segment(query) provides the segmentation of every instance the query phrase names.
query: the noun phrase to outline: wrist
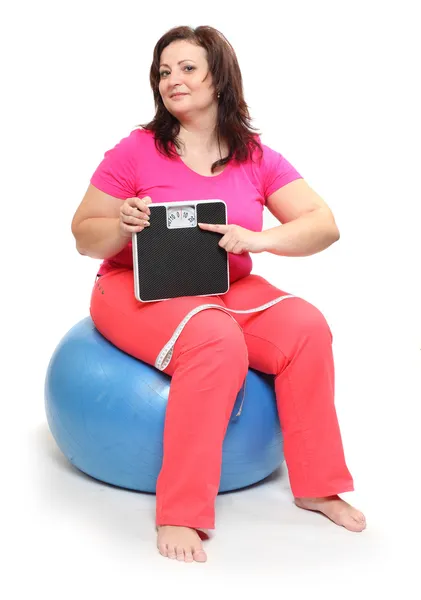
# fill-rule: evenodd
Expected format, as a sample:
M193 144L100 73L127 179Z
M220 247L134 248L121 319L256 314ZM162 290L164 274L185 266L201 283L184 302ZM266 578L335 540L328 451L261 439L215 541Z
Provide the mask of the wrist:
M122 229L121 224L120 218L117 218L117 224L119 236L122 242L128 243L132 238L132 233L130 232L126 232Z

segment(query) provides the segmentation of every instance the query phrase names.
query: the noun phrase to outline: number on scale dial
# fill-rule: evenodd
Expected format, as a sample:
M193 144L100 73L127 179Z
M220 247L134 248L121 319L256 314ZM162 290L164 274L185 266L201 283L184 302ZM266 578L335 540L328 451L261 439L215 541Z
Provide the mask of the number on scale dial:
M167 222L168 228L172 229L179 228L185 228L192 227L196 226L196 217L195 210L193 206L178 206L176 207L168 207L167 214Z

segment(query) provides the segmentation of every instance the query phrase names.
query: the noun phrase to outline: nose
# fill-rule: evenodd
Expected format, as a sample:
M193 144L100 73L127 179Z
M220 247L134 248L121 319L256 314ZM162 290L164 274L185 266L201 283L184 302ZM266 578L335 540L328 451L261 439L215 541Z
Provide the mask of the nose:
M168 83L168 84L173 91L176 91L176 87L180 85L182 85L182 78L180 74L175 72L173 72L168 75L166 79Z
M167 76L167 82L173 87L180 84L181 83L181 79L180 74L174 71L168 75Z

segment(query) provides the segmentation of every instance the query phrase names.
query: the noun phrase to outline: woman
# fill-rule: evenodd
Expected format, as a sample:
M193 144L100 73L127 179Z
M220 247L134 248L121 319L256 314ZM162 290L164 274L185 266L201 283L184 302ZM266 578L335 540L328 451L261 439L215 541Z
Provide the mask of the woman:
M149 203L219 198L227 202L229 225L198 225L221 234L220 244L229 254L231 288L228 293L205 300L233 310L257 307L285 294L261 277L250 274L252 265L250 254L265 251L284 256L306 256L323 250L340 238L331 210L284 157L260 142L259 136L253 133L243 93L242 79L235 52L221 33L210 27L178 27L166 33L155 46L150 79L157 109L153 122L132 131L104 156L73 219L72 228L79 253L103 260L91 299L91 315L99 331L120 349L154 366L158 354L188 312L205 302L199 297L186 297L142 304L134 298L131 235L149 226ZM164 372L172 377L165 422L163 463L157 484L156 521L160 554L188 562L207 560L198 530L214 528L214 502L218 493L224 436L238 392L250 367L274 375L275 389L292 492L298 507L320 512L351 532L365 529L365 516L336 495L353 490L353 480L346 465L334 402L334 374L331 331L322 314L308 302L295 296L257 313L234 315L216 309L201 310L187 323L175 345L173 355ZM262 232L262 211L265 204L282 225Z

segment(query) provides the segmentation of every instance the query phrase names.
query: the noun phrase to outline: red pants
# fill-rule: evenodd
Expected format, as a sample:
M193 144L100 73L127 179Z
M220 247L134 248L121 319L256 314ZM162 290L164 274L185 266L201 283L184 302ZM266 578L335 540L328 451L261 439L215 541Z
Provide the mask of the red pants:
M293 297L280 302L261 312L248 314L229 314L217 309L207 309L197 313L189 320L175 343L171 360L164 372L172 377L165 421L163 465L157 483L156 524L211 529L215 526L214 502L219 488L223 441L237 395L241 388L249 367L274 376L277 404L284 441L284 450L292 492L295 497L320 497L353 491L353 481L346 464L334 402L334 369L331 332L325 319L319 310L307 301ZM250 275L232 284L229 292L223 296L177 298L160 302L140 303L134 297L133 270L119 268L100 277L94 287L91 303L91 316L98 330L118 348L153 366L158 355L186 315L197 306L210 303L234 309L248 309L260 306L284 294L260 276Z

